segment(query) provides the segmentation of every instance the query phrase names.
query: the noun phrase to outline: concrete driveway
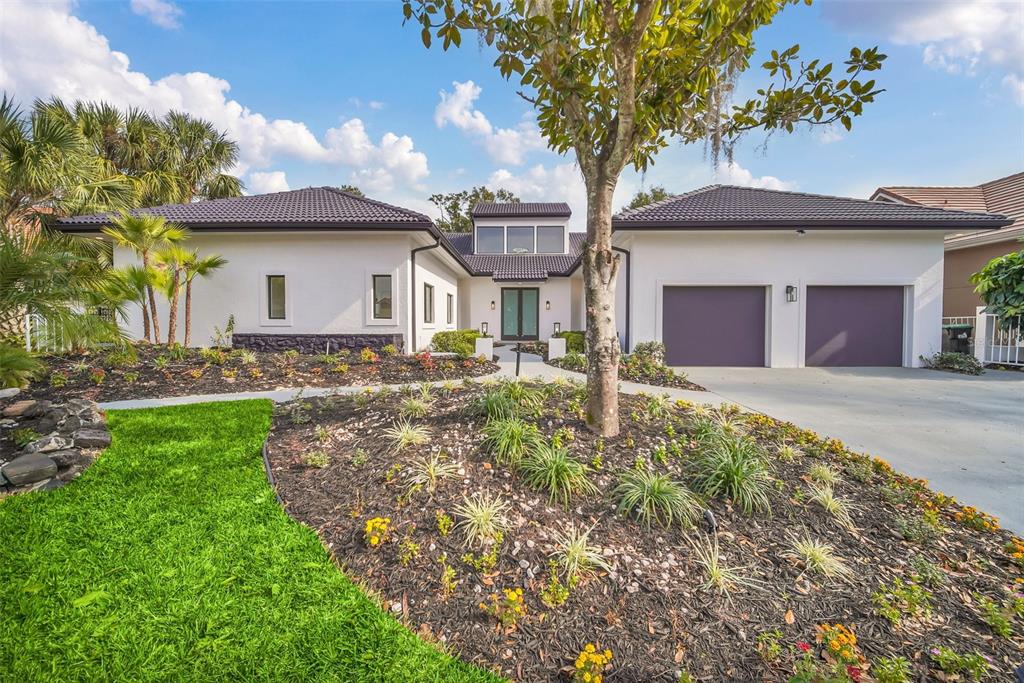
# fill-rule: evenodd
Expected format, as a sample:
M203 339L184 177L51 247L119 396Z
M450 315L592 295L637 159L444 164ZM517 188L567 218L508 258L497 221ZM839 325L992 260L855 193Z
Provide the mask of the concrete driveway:
M998 517L1005 528L1024 534L1024 373L990 370L978 378L924 369L892 368L773 369L765 368L683 368L694 382L737 404L844 441L850 448L882 457L902 472L929 480L932 487Z

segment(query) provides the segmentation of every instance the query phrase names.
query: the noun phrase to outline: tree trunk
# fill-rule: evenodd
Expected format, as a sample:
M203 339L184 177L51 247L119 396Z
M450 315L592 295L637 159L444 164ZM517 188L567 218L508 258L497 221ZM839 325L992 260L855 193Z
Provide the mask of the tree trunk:
M172 269L171 274L171 292L168 321L168 331L167 342L169 346L176 343L177 321L178 305L180 288L179 287L179 273L178 269Z
M620 349L616 327L615 304L615 282L619 264L618 255L611 249L611 232L612 198L616 183L616 179L592 181L588 179L587 238L582 258L586 308L587 369L587 422L592 430L606 437L616 436L619 432L618 383L618 365Z
M155 297L153 288L151 284L147 284L146 287L150 310L150 317L153 334L153 340L155 344L160 344L160 329ZM141 253L143 268L149 271L149 256L147 250Z
M186 279L185 288L185 309L184 332L184 346L189 348L191 339L191 307L192 285L192 279Z
M151 342L151 328L149 312L145 297L139 302L141 306L143 319L144 333L144 337L147 342Z

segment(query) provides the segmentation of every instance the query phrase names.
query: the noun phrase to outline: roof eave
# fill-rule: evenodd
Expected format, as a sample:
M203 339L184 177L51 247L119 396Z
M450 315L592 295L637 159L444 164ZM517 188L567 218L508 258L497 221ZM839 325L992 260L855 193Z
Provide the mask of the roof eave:
M1012 219L993 216L992 219L979 220L955 219L904 222L869 220L823 220L815 219L796 221L792 220L768 221L682 221L676 220L644 221L612 220L612 230L764 230L807 229L811 228L825 230L942 230L954 229L969 230L994 230L1012 224Z

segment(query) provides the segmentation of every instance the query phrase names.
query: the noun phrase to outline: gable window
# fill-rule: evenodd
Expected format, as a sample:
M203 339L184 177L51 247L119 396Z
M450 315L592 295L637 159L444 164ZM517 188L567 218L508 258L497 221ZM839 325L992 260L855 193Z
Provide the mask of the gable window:
M267 318L270 320L286 320L285 275L266 275L267 289Z
M392 275L372 275L372 282L373 319L391 320L393 316L392 301Z
M477 235L476 252L495 254L504 252L504 227L477 227Z
M524 253L534 253L534 226L511 226L507 228L506 243L506 252L511 254Z
M429 284L424 284L424 323L431 324L434 322L434 287Z
M446 321L449 325L453 324L454 318L454 296L450 292L447 296L447 317Z
M564 226L537 226L537 253L565 253L564 236Z

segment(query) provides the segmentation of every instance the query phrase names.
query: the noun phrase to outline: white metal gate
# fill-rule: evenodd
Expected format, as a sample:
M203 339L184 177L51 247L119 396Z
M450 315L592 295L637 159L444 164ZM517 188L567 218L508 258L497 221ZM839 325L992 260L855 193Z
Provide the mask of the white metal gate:
M983 313L983 308L979 307L977 315L974 337L974 354L982 364L998 364L1018 366L1024 367L1024 331L1021 319L1016 319L1006 326L994 315Z

